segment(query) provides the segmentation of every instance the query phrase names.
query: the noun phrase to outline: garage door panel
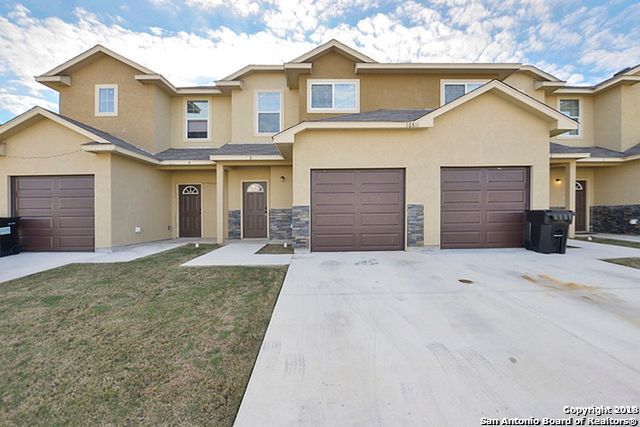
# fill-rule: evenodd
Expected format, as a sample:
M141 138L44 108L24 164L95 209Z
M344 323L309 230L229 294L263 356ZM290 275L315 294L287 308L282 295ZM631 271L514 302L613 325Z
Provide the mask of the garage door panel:
M323 234L315 237L317 245L322 248L323 247L328 247L343 248L344 251L352 247L356 244L356 238L355 234L351 233L346 234Z
M377 250L392 250L398 246L401 242L399 236L396 234L378 234L380 233L373 234L363 233L360 237L360 246L362 249Z
M442 168L441 173L441 247L446 248L498 247L522 246L524 233L524 211L528 206L529 199L528 176L528 169L524 167L501 168ZM471 194L475 194L474 203L465 203L465 196L470 202Z
M487 191L487 203L510 203L521 204L525 202L526 198L526 192L520 188L519 190L511 190L493 191L491 190Z
M403 221L403 216L399 213L361 213L360 218L360 226L377 226L400 225Z
M449 211L443 219L443 225L454 224L466 224L464 223L479 224L481 221L481 213L477 211Z
M351 170L315 170L311 172L312 190L311 224L312 228L311 246L313 251L378 250L394 250L403 249L404 233L404 170L371 169L363 170L353 169Z
M479 191L459 191L455 190L445 192L442 196L442 202L446 204L461 203L481 203L482 193Z
M19 229L20 243L24 251L94 251L94 195L93 184L94 180L92 176L38 176L36 177L12 177L12 186L14 215L22 217Z
M322 173L315 176L314 184L320 186L327 184L333 185L340 184L348 184L352 185L356 183L356 178L353 174L348 171L331 170L330 173Z
M338 213L334 214L318 214L315 218L315 222L317 227L328 226L347 226L351 227L355 225L356 218L355 217L355 213Z
M524 226L524 215L522 211L493 211L491 212L487 212L487 224L520 224Z

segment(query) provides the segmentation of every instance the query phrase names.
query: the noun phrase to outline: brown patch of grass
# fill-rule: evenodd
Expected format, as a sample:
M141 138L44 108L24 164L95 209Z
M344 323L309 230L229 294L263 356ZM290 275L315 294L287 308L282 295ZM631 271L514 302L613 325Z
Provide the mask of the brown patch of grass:
M0 417L4 423L23 425L93 425L162 424L231 425L236 413L286 272L286 267L261 268L249 267L209 267L187 268L178 265L211 250L211 245L198 248L189 246L128 263L71 265L2 284L0 292Z
M577 240L590 242L594 243L607 244L626 247L635 248L640 249L640 242L631 241L614 239L598 237L591 237L591 241L585 236L576 236L575 239Z
M603 261L633 268L640 269L640 257L633 257L629 258L623 258L607 259L603 259Z
M281 244L268 244L264 246L255 254L294 254L293 246L289 245L285 247Z

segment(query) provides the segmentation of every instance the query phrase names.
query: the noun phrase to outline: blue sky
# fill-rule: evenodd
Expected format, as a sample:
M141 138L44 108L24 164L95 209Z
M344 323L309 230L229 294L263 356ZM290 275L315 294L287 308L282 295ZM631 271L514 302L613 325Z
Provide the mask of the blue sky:
M640 63L640 44L637 37L640 27L640 2L616 0L606 2L563 0L437 0L432 2L377 0L315 0L291 1L263 0L208 0L12 1L0 0L0 123L36 105L57 110L56 92L34 82L33 76L41 74L98 43L102 44L163 75L177 85L209 84L249 63L283 63L332 38L348 44L379 61L390 62L521 62L533 64L573 84L594 84L624 67Z

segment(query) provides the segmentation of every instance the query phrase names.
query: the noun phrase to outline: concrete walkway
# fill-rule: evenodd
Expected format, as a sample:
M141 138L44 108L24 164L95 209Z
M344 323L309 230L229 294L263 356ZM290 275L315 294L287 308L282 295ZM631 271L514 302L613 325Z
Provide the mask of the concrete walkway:
M265 246L266 242L258 242L241 241L229 243L206 254L189 261L181 266L187 267L210 266L264 266L289 265L293 256L292 254L256 254L256 252Z
M107 263L132 261L144 257L177 248L189 242L181 240L169 240L135 245L125 246L116 248L111 252L28 252L0 258L0 283L74 263Z
M640 250L572 240L566 255L545 255L518 249L359 253L311 253L294 257L278 300L237 417L235 426L275 425L280 426L479 426L481 418L524 417L565 417L563 405L598 405L637 404L640 400L640 270L604 262L600 258L640 256Z
M622 240L636 242L640 243L640 235L629 235L617 234L597 233L588 234L589 236L598 237L617 240Z

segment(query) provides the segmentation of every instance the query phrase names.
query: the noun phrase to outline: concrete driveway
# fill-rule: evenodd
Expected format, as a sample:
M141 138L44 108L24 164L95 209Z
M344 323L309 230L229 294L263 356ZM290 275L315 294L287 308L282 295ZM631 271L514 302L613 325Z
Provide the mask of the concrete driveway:
M522 250L467 250L402 253L353 253L296 255L287 276L236 420L236 426L274 425L281 426L311 425L316 426L479 426L481 418L522 417L567 417L562 411L564 405L640 404L640 270L604 263L597 258L640 256L640 250L588 243L571 242L582 248L570 249L567 255L543 255Z

